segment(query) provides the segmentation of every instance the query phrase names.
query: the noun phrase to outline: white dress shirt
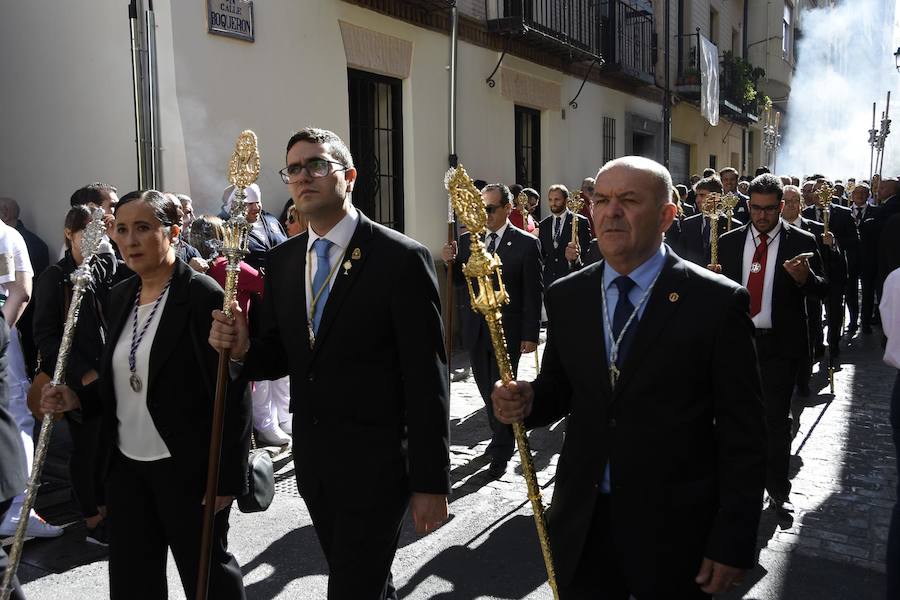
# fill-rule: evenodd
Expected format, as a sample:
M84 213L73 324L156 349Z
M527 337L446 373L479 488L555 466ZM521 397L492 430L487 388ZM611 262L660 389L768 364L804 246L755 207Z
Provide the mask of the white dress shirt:
M900 269L896 269L889 274L884 283L883 290L879 305L883 332L887 338L887 342L883 359L885 363L900 370Z
M780 219L774 229L767 234L767 255L760 312L751 318L757 329L769 329L773 328L772 317L772 299L774 279L774 274L780 266L776 264L782 226ZM742 285L747 288L751 266L756 249L759 242L759 232L752 223L745 242L743 258Z
M159 307L136 352L136 372L142 383L140 392L135 392L130 384L129 354L133 336L132 315L128 320L114 349L113 360L113 382L116 401L116 414L118 422L118 447L126 457L139 461L153 461L171 457L170 452L155 425L147 406L147 396L150 353L169 292L166 290ZM138 307L138 333L142 330L152 311L153 302Z
M561 236L567 218L570 212L567 208L559 215L553 215L553 220L551 224L551 238L552 236L555 249L559 243L559 239L556 234L557 230L559 232L559 236ZM558 229L557 228L557 222L559 222Z
M329 252L329 265L334 271L329 281L329 291L333 286L337 276L344 271L342 267L335 268L336 261L343 261L359 220L359 214L356 208L351 204L347 213L329 232L322 236L318 235L310 225L308 230L309 234L307 249L307 259L309 267L304 275L306 288L306 311L309 316L311 301L315 292L312 288L312 280L315 276L318 265L318 260L313 245L320 237L332 242Z
M490 247L491 234L496 233L497 235L495 248L493 249L495 254L499 248L502 239L508 226L510 226L510 221L508 220L499 228L493 232L488 230L485 235L484 242L486 248Z

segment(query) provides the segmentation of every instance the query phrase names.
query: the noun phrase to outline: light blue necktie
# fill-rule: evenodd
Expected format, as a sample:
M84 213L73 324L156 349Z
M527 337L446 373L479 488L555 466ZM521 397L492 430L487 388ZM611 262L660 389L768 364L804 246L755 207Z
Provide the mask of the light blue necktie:
M315 311L312 317L313 331L317 334L322 315L330 292L328 280L331 270L329 259L329 252L333 243L324 238L318 238L313 245L317 259L316 271L312 283L312 290L313 298L322 289L315 306Z

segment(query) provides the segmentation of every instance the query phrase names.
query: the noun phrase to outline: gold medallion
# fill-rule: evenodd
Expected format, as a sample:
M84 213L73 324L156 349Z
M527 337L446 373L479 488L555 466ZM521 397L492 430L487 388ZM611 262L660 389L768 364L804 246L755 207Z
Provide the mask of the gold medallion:
M361 252L359 248L355 248L352 252L351 257L353 260L357 260L361 258ZM344 267L347 268L349 267Z

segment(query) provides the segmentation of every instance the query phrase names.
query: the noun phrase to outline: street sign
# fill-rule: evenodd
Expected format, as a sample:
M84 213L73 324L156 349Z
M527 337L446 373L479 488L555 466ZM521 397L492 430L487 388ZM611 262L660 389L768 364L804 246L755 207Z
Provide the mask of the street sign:
M208 14L208 32L212 34L227 36L247 41L254 42L253 0L207 0Z

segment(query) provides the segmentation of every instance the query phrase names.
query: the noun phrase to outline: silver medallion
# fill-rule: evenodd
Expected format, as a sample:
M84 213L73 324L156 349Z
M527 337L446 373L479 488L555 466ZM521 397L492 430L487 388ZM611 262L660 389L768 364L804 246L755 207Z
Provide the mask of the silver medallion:
M757 262L752 262L750 269L751 274L752 273L758 273L761 271L762 267L761 263Z
M131 388L135 393L139 393L142 388L142 382L140 378L136 373L132 373L129 380Z

